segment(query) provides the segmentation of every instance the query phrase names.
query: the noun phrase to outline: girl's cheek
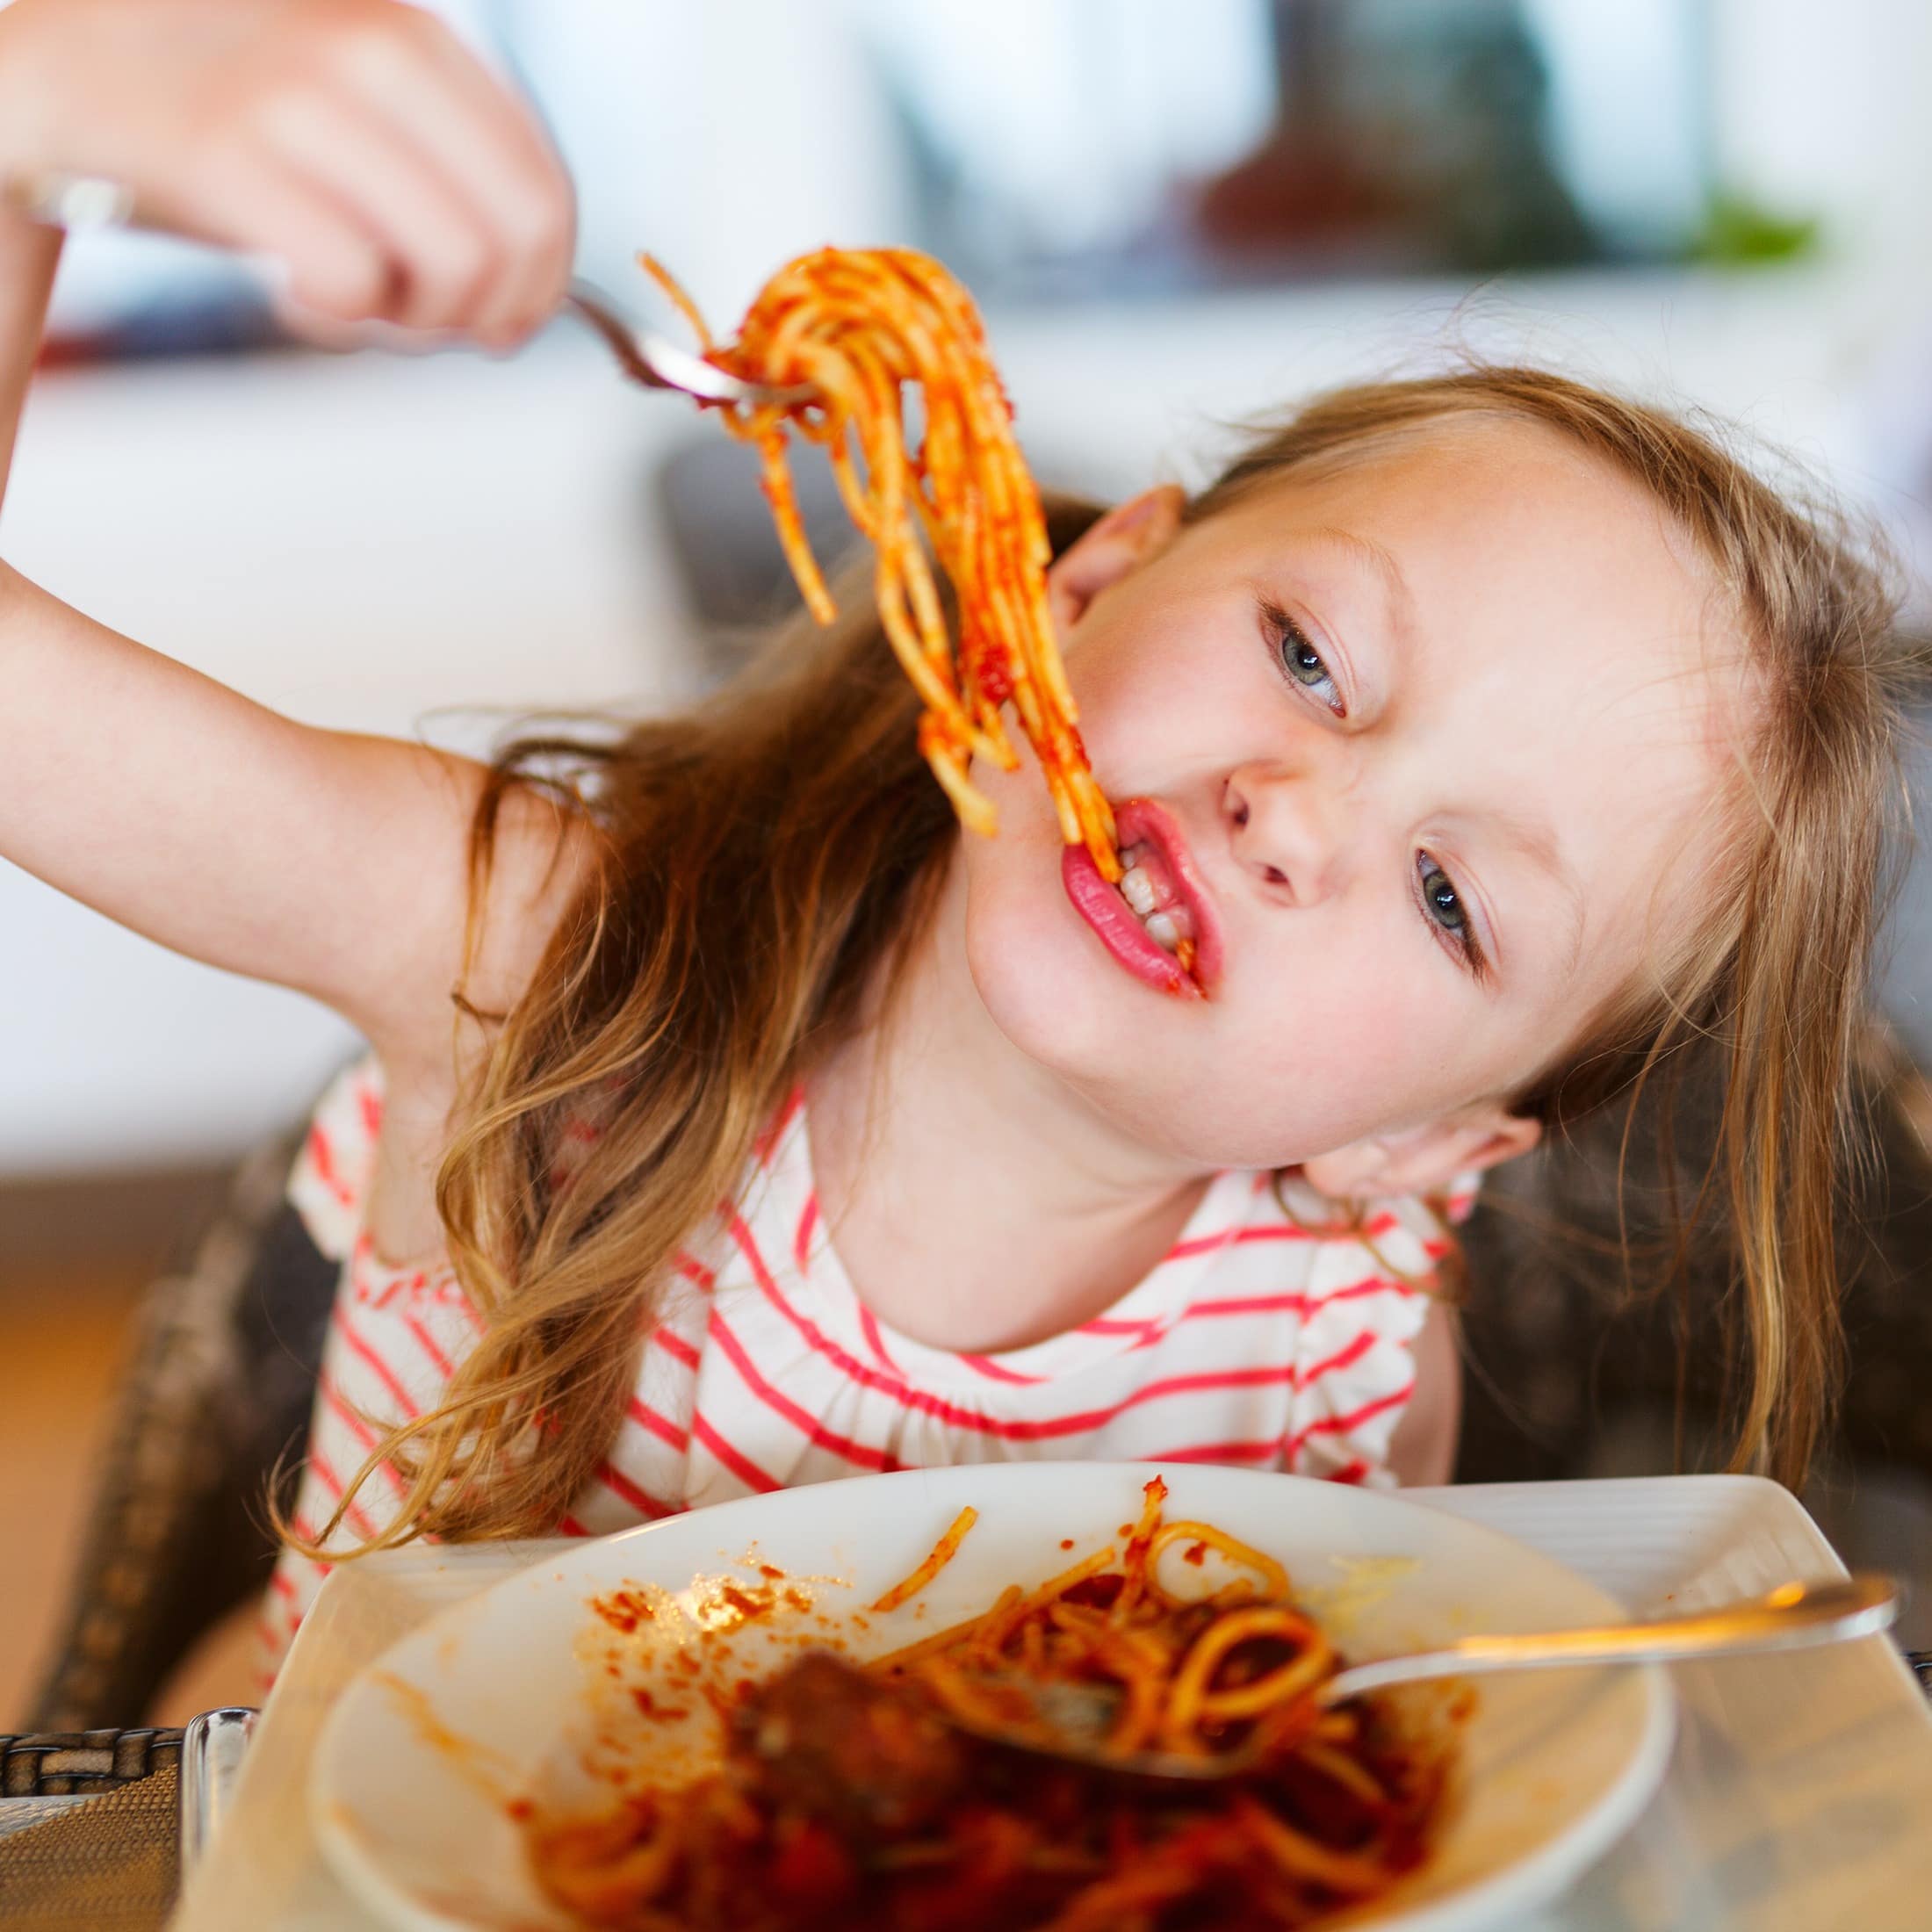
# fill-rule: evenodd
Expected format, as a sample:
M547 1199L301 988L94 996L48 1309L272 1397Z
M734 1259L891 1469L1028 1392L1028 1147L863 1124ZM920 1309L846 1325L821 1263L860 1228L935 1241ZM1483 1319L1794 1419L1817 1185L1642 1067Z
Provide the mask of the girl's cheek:
M1216 696L1206 656L1171 645L1145 643L1139 648L1097 648L1085 668L1085 676L1069 666L1085 737L1093 750L1139 754L1176 748L1215 731Z

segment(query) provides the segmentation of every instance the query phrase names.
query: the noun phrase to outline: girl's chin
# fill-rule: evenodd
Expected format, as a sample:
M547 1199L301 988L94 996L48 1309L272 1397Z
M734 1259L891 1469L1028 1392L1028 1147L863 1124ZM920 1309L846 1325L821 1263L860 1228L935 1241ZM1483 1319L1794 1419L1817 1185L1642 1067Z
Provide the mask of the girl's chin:
M1012 908L1009 916L968 919L967 964L980 998L1001 1031L1028 1056L1063 1071L1096 1072L1120 1067L1124 1042L1144 1037L1164 1020L1170 1000L1138 982L1106 950L1061 896L1056 905Z
M1019 1054L1052 1076L1123 1137L1149 1151L1200 1171L1273 1167L1267 1150L1281 1142L1270 1102L1279 1104L1283 1083L1269 1080L1258 1093L1234 1091L1252 1064L1217 1065L1207 1034L1170 1034L1157 1023L1174 1003L1139 984L1115 964L1082 929L1072 936L1085 946L1050 941L1038 931L1015 936L990 930L969 934L968 960L974 987L996 1028Z

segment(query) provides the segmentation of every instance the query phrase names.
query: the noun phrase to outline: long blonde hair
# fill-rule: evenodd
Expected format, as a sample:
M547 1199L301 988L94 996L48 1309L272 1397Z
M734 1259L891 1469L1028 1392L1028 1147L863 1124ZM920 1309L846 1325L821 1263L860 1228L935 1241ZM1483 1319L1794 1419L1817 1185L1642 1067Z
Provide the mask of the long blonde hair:
M327 1543L363 1481L386 1459L407 1483L394 1520L365 1550L427 1534L467 1539L550 1532L592 1481L614 1438L674 1254L739 1186L760 1130L811 1065L858 1024L862 1000L919 924L957 828L916 750L916 699L848 585L841 624L814 637L792 625L752 669L697 713L633 726L615 739L523 738L498 758L472 829L472 879L480 897L501 799L513 786L547 789L595 826L599 861L521 1000L493 1029L437 1183L452 1264L485 1328L435 1409L386 1436L316 1540ZM1257 439L1187 510L1197 521L1311 465L1354 459L1448 419L1481 415L1539 422L1646 487L1720 580L1764 690L1730 856L1692 943L1597 1018L1590 1040L1518 1096L1518 1107L1559 1127L1617 1098L1665 1097L1696 1049L1725 1064L1719 1152L1685 1224L1720 1199L1732 1234L1751 1367L1739 1418L1737 1461L1798 1480L1827 1409L1839 1352L1833 1193L1848 1150L1849 1078L1879 893L1882 833L1899 798L1901 670L1885 574L1829 513L1786 500L1712 437L1665 414L1535 369L1482 367L1330 393ZM1056 552L1095 521L1096 506L1049 506ZM566 1170L557 1150L587 1118L600 1125Z

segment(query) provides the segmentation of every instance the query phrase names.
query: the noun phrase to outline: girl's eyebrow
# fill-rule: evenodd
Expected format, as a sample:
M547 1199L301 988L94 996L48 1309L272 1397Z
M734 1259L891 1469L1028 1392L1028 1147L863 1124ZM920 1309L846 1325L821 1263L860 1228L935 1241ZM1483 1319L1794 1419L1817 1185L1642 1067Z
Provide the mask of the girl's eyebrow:
M1527 819L1505 811L1486 815L1501 842L1543 872L1557 890L1568 915L1567 937L1558 965L1558 973L1566 977L1574 973L1580 959L1584 926L1584 908L1582 892L1553 828L1544 822Z
M1383 590L1391 631L1405 640L1414 627L1415 604L1412 591L1394 554L1374 538L1337 526L1322 525L1311 528L1303 534L1348 554L1367 567Z

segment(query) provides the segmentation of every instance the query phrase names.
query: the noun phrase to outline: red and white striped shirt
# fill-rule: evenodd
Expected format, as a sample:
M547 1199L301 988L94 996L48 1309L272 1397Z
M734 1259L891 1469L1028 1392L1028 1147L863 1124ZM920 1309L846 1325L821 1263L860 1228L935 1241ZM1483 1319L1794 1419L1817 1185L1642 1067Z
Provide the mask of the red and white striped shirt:
M1229 1462L1363 1482L1386 1483L1388 1440L1415 1385L1411 1348L1426 1311L1425 1282L1445 1249L1441 1224L1417 1200L1374 1202L1358 1233L1327 1233L1334 1207L1298 1180L1236 1170L1216 1176L1167 1258L1105 1314L1043 1342L992 1355L948 1352L891 1330L858 1299L828 1241L818 1211L802 1105L796 1099L773 1128L715 1240L679 1258L677 1281L649 1335L626 1415L595 1483L557 1527L564 1534L604 1534L683 1510L803 1483L893 1469L1022 1459ZM376 1257L364 1213L384 1102L373 1063L350 1070L322 1099L289 1190L320 1248L342 1262L294 1522L312 1538L378 1438L375 1430L432 1406L479 1325L448 1264L399 1270ZM285 1550L275 1572L261 1628L270 1676L328 1568ZM346 1528L366 1537L399 1492L386 1473L367 1484ZM1449 1204L1459 1221L1473 1204L1473 1179Z

